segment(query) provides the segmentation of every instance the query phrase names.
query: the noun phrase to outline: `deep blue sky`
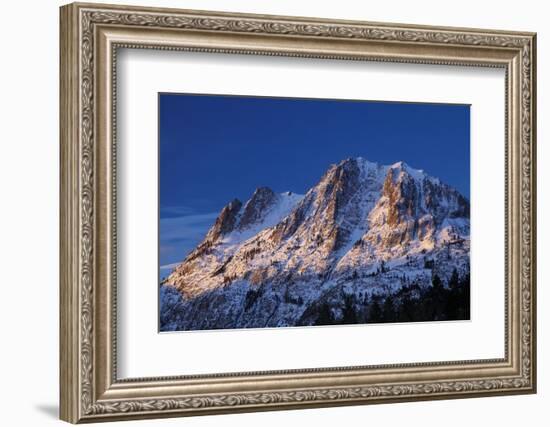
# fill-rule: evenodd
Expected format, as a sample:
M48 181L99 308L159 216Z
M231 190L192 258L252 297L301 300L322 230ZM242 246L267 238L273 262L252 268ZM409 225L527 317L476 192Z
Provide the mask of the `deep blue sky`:
M303 194L318 181L329 165L349 157L361 157L383 164L391 164L401 160L455 187L469 199L470 192L470 107L463 105L273 98L208 95L159 94L160 191L160 265L179 261L198 242L221 208L234 198L246 201L258 186L268 186L277 192L290 191Z

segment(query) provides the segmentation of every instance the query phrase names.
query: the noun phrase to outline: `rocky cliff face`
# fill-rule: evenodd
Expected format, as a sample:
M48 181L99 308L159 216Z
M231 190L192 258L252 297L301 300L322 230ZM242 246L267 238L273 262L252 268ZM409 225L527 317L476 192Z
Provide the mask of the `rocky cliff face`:
M246 205L235 199L224 208L204 240L172 273L161 286L161 324L163 330L180 330L308 325L315 324L328 310L331 319L352 315L364 319L366 301L395 295L405 287L419 289L431 287L435 275L447 284L454 270L461 278L469 274L469 202L454 189L434 178L401 162L390 166L379 165L360 158L346 160L330 167L318 183L303 196L290 193L277 194L267 188L258 188Z
M205 241L213 243L219 240L220 238L234 230L236 226L238 218L238 214L242 206L242 202L237 199L235 199L224 207L213 226L209 231L206 237Z

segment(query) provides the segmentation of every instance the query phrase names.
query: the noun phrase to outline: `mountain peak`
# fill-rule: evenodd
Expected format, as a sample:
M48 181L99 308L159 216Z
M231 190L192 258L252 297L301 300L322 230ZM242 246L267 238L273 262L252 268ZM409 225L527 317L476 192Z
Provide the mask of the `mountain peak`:
M237 221L237 217L240 210L242 206L242 202L235 198L224 207L219 215L216 220L214 224L206 236L205 240L210 241L214 241L222 236L227 234L234 230Z
M418 180L421 180L428 176L422 169L417 169L413 168L403 161L399 161L389 166L388 169L394 171L401 171L409 175Z
M303 196L289 192L277 193L265 186L258 187L245 204L235 199L225 206L203 242L167 278L164 285L176 288L185 298L188 309L184 310L178 327L186 329L216 328L225 325L229 313L238 313L238 324L244 327L295 325L309 322L311 312L328 305L333 306L336 314L346 309L348 295L354 294L358 304L369 294L396 293L405 286L429 287L434 274L447 282L454 268L462 275L469 271L469 248L470 240L469 203L458 191L402 161L386 166L358 157L345 159L331 166L316 185ZM194 312L212 306L212 316L195 317Z
M270 195L274 194L273 190L270 188L266 186L261 186L256 188L252 196L252 198L257 197L263 195Z
M290 269L299 265L315 274L325 274L333 268L348 268L351 263L364 262L374 258L389 258L406 255L411 250L426 250L440 247L445 240L454 239L448 236L469 236L469 202L457 191L402 161L387 166L372 162L360 157L351 157L332 165L317 184L303 196L289 192L277 193L265 186L257 187L246 204L236 199L224 207L203 243L214 253L219 253L219 261L225 259L235 269L234 274L244 279L247 271L252 272L261 266L271 271L269 262L282 262ZM198 291L206 286L216 287L220 284L218 276L208 277L198 273L193 280ZM261 256L252 263L253 254L262 252ZM315 259L314 264L307 264L304 259Z
M344 170L348 170L352 168L356 168L366 174L370 171L391 171L402 172L409 175L414 178L421 180L429 176L421 169L416 169L412 167L404 161L401 160L390 165L383 165L379 163L370 161L363 157L349 157L331 166L327 172L344 169ZM438 181L436 177L431 179Z
M249 201L245 204L244 209L239 221L239 229L243 229L247 228L263 219L268 211L276 201L278 196L270 188L263 186L265 187L257 187Z
M354 166L363 169L365 168L380 167L379 163L369 161L368 159L358 156L360 157L349 157L340 161L340 162L333 166L337 168L339 167Z
M403 161L398 161L390 166L391 169L404 169L410 167Z

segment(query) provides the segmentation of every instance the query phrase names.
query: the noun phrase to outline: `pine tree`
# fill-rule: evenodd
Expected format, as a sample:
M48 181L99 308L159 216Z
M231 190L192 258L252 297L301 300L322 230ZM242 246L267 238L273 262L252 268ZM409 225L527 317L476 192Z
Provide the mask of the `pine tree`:
M432 284L434 289L438 289L443 287L442 281L441 281L440 277L436 274L435 274L432 279Z
M456 268L454 268L448 283L450 289L457 289L459 286L459 277L458 272Z
M374 298L369 308L368 317L367 321L370 323L377 323L382 322L382 311L379 303L379 299L378 298Z
M414 321L413 314L414 309L415 301L411 299L410 295L406 292L401 299L401 303L397 311L397 321L401 322L405 322Z
M433 314L429 320L446 320L447 316L447 312L446 301L448 297L447 293L439 276L434 274L432 281L431 295L431 301L433 305L432 310Z
M395 312L394 303L392 295L388 295L390 296L387 296L384 302L382 312L383 321L386 322L394 322L396 319Z
M358 323L357 316L354 309L352 299L350 298L346 298L346 303L343 312L343 316L342 323L345 324L354 324Z
M315 325L329 325L333 323L333 319L331 311L329 305L325 303L321 307L319 311L319 314L315 323Z

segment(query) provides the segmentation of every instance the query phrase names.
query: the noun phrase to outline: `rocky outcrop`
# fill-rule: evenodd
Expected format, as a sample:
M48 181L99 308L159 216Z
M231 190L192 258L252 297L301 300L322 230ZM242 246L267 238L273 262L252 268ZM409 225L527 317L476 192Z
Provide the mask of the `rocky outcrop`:
M275 202L276 202L277 196L270 188L265 187L261 187L256 189L251 198L244 207L242 215L239 221L239 229L242 230L246 229L257 223L259 223L264 220L266 215Z
M215 222L213 226L209 231L205 240L213 242L217 240L221 237L233 231L237 222L238 214L242 206L242 201L235 199L224 207Z
M369 215L369 231L365 237L372 244L380 249L398 247L405 248L408 243L416 241L422 242L428 247L436 244L437 234L437 229L443 227L445 219L462 219L468 221L469 228L469 202L454 189L418 171L411 168L402 161L390 167L385 178L381 196L377 204Z

